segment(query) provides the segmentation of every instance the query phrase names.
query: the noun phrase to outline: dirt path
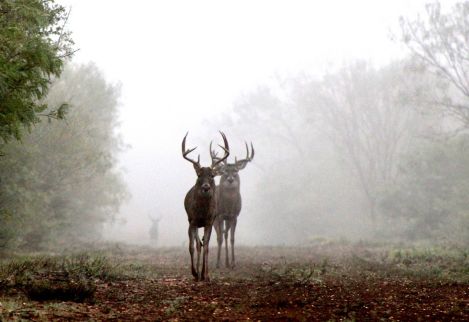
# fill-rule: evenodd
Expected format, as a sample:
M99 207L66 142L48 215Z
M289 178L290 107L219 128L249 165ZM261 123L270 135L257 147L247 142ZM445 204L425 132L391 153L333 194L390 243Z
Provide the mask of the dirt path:
M3 302L0 308L5 319L56 320L100 320L104 321L149 320L195 321L200 320L233 321L255 320L268 321L340 321L344 320L371 321L382 320L395 321L469 321L469 283L430 275L423 271L421 276L378 266L353 263L343 258L337 258L305 249L295 250L292 255L287 249L271 250L270 256L259 254L256 249L240 249L240 261L237 270L224 269L211 272L211 282L195 282L189 277L185 254L180 250L155 253L124 254L120 260L142 263L139 270L148 266L155 267L155 271L146 270L141 276L113 281L96 281L97 289L93 300L88 303L60 302L38 302L26 300L19 306L9 311Z

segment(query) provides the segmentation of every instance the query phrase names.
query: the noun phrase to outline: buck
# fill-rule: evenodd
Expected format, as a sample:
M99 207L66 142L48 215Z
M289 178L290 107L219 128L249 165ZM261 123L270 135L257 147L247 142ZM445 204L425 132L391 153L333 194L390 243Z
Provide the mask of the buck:
M229 164L226 158L221 159L217 157L217 153L213 151L210 144L211 157L214 163L212 166L216 169L217 175L221 175L220 182L217 188L217 195L218 203L217 216L214 223L214 227L217 235L218 250L217 255L217 262L216 267L220 268L220 260L223 237L225 241L225 263L226 267L230 267L228 251L228 233L230 230L231 256L231 268L235 268L235 255L234 248L237 219L240 213L242 205L242 201L240 191L240 178L238 172L246 167L247 163L251 161L254 157L254 149L251 142L251 155L246 142L246 158L241 160L235 159L235 164Z
M153 245L157 245L157 242L159 234L159 223L161 219L161 216L155 218L149 214L148 215L148 216L151 221L151 225L149 231L150 238L152 242Z
M224 156L216 160L212 160L212 165L209 167L201 167L200 162L200 154L197 161L187 158L188 154L195 150L197 147L186 150L185 146L187 133L182 142L182 154L184 158L192 163L197 175L197 180L195 184L186 195L184 202L185 209L187 213L189 224L188 234L189 236L189 251L191 259L191 271L196 281L201 280L209 281L208 270L208 260L209 244L212 228L217 212L217 202L216 185L214 180L217 166L225 160L229 155L229 147L227 139L223 132L220 132L224 142L224 146L218 145L224 150ZM204 228L204 233L202 241L198 237L198 228ZM199 273L200 255L203 246L203 250L202 271ZM197 252L197 262L194 267L194 243L196 244Z

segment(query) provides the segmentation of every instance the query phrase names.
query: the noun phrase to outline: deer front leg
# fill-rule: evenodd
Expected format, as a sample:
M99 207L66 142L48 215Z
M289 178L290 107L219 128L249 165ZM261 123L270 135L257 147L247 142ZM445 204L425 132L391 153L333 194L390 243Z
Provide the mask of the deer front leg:
M235 237L235 233L237 222L237 218L235 218L231 221L230 228L230 239L231 245L232 257L231 268L235 268L235 254L234 249Z
M224 226L225 226L223 231L225 242L225 265L228 269L229 265L229 259L228 240L228 236L230 224L228 223L231 221L227 220L224 220Z
M195 242L194 230L192 226L189 226L188 232L189 238L189 249L191 260L191 270L192 274L196 281L198 281L198 273L195 268L194 265L194 240Z
M194 230L196 246L197 254L197 264L196 269L198 276L198 280L202 279L201 278L200 273L200 261L201 253L202 243L198 235L198 228L195 228Z
M208 264L209 244L212 229L212 225L211 225L204 227L203 247L203 252L204 250L203 256L202 271L202 275L201 279L207 281L209 281L208 270Z
M217 242L218 246L217 253L217 260L216 267L217 269L220 268L220 263L221 249L223 241L223 231L222 233L223 227L222 228L223 222L223 220L217 220L214 225L217 237Z

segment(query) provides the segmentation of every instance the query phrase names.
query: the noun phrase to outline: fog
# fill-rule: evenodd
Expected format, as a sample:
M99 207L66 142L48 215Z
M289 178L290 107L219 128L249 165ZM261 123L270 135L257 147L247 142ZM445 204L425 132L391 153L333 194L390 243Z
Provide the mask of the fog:
M331 123L321 106L326 91L347 80L344 68L363 76L360 80L349 80L356 85L357 96L380 100L369 90L369 85L379 83L385 88L391 84L405 86L408 79L386 67L410 54L399 39L399 16L416 17L423 9L426 1L237 1L118 1L60 0L72 9L68 24L78 48L73 61L78 63L94 61L110 81L121 83L120 125L118 129L128 147L120 156L120 166L132 197L121 209L114 222L105 226L105 239L140 244L155 244L150 238L151 217L160 218L157 246L180 246L187 242L187 217L183 205L184 196L195 182L196 176L192 165L181 157L181 141L188 130L188 147L198 147L193 157L200 153L202 165L210 165L209 144L211 140L220 141L218 130L224 131L230 144L230 163L245 156L244 141L252 142L256 152L254 160L240 173L243 207L238 221L237 245L300 244L320 238L370 239L373 224L367 211L368 201L357 179L356 170L373 171L361 168L368 161L360 151L358 160L345 153L350 145L337 129L345 121L340 118ZM403 113L390 128L403 134L392 151L397 156L413 143L421 127L429 128L433 118L427 116L416 123L414 113ZM369 132L357 134L354 143L369 137L384 127L373 120L383 117L389 119L393 115L385 106L364 118ZM365 187L376 189L384 183L376 179L369 179ZM382 147L387 138L382 141L366 140L370 149ZM385 176L394 178L396 165ZM367 66L357 67L357 60ZM368 71L376 77L370 81Z

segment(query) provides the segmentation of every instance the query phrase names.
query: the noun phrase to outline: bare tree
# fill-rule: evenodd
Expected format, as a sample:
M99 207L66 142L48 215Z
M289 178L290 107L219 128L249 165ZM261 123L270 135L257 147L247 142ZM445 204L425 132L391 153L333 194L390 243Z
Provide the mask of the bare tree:
M433 73L451 87L450 91L446 88L438 95L427 93L432 96L432 104L442 108L443 112L461 122L462 128L469 129L469 6L469 1L462 1L455 4L449 12L444 12L439 2L430 3L426 5L426 14L415 19L411 20L401 17L400 21L402 34L402 40L410 50L421 66Z
M201 280L209 281L208 270L208 257L210 237L214 220L216 216L217 202L216 185L214 179L216 172L215 168L229 156L229 147L228 142L224 134L220 132L223 138L224 146L220 146L224 151L224 156L215 162L212 161L212 167L201 167L200 162L200 154L196 162L186 156L197 148L194 148L186 150L185 145L187 133L182 142L182 154L184 158L192 163L197 175L197 180L195 184L186 195L184 202L185 209L188 215L189 227L188 231L189 239L189 250L191 258L191 271L196 281ZM204 234L202 242L198 237L198 228L204 228ZM196 243L197 251L197 265L194 267L194 242ZM201 274L199 271L200 255L203 246L203 256L202 269Z
M328 127L326 134L336 147L338 153L351 169L365 197L370 219L374 226L376 219L376 209L377 197L380 189L394 180L396 173L396 168L404 137L409 133L410 123L414 114L413 110L403 98L405 94L403 88L404 80L399 65L391 66L385 69L377 70L362 61L343 69L338 73L325 76L323 81L312 84L310 88L306 88L307 94L303 96L303 103L311 109L311 113L316 113L317 117Z
M230 232L231 253L232 257L231 262L231 267L235 268L235 255L234 248L237 219L240 213L242 205L242 201L240 191L240 178L238 172L246 167L247 163L253 160L254 156L254 149L251 142L251 155L248 146L246 142L246 158L241 160L235 159L235 163L229 164L226 159L222 164L210 145L210 149L212 158L217 174L221 175L220 183L217 188L218 204L217 216L215 220L214 225L217 236L218 249L217 258L217 268L220 268L220 263L221 249L223 241L223 235L225 242L225 263L226 267L230 267L228 252L228 232Z

